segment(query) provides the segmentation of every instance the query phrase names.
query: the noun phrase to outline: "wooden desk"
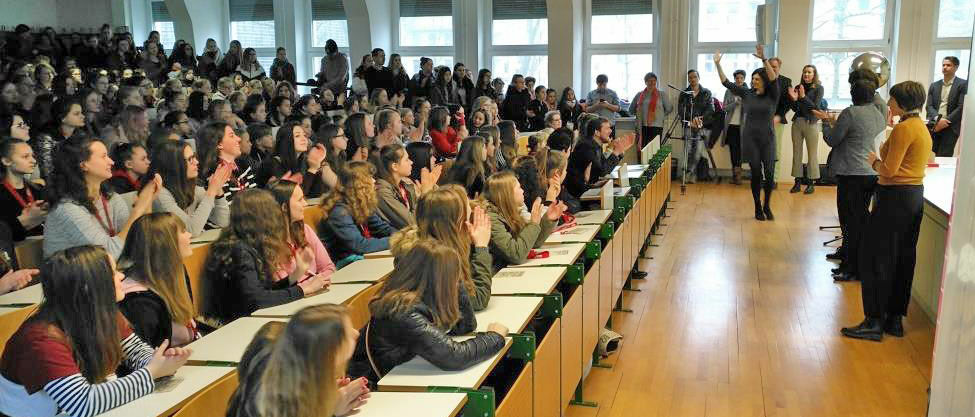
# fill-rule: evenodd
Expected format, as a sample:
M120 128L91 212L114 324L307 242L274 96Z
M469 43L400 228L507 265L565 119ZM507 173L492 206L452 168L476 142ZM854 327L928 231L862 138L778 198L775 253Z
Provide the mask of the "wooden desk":
M197 394L235 370L234 368L228 367L194 366L183 366L171 377L161 381L157 381L155 390L150 394L100 415L104 417L119 416L169 416L174 413Z
M303 308L324 304L342 304L351 299L359 293L373 284L336 284L329 287L326 291L285 304L256 311L251 316L260 317L289 317L295 314Z
M378 382L379 391L424 391L429 387L452 387L474 389L478 388L506 353L511 346L512 338L506 338L505 346L494 356L464 370L456 371L446 371L438 368L419 356L394 368ZM466 340L474 336L462 336L453 338L458 341Z
M216 240L220 235L222 229L210 229L206 230L198 236L191 239L191 245L199 245L212 242Z
M365 254L362 256L366 259L381 258L392 258L392 255L390 250L383 250L385 251L381 251L372 253Z
M353 283L362 283L366 282L371 283L378 281L387 277L393 272L393 258L380 258L364 259L354 262L335 272L331 277L332 284Z
M41 284L37 283L13 292L8 293L0 296L0 306L23 305L37 304L41 302L43 297L43 293Z
M592 241L600 231L601 225L584 225L578 224L575 226L558 232L554 232L545 240L545 245L557 244L574 242L579 243L586 243Z
M593 210L591 211L582 211L575 214L576 223L581 225L586 224L590 224L601 225L607 222L612 214L612 210Z
M476 332L486 332L489 324L496 322L501 324L508 328L511 333L521 333L534 317L541 305L544 298L540 297L502 296L500 297L492 297L486 309L475 313L477 321Z
M418 393L396 392L371 392L368 401L359 411L356 417L386 417L390 416L411 417L452 417L458 414L467 401L467 395L463 393Z
M520 265L510 265L510 267L530 267L543 266L570 265L574 264L581 255L585 249L585 243L567 243L559 244L547 245L537 250L549 251L550 256L547 258L541 258L531 259Z
M563 266L553 266L551 267L523 268L505 268L497 272L493 277L491 291L492 295L536 294L546 295L551 293L567 272L568 268Z
M286 322L286 319L278 318L265 318L245 317L236 320L226 325L202 338L186 345L193 350L189 360L193 362L202 362L211 361L237 363L255 334L266 323L275 321Z

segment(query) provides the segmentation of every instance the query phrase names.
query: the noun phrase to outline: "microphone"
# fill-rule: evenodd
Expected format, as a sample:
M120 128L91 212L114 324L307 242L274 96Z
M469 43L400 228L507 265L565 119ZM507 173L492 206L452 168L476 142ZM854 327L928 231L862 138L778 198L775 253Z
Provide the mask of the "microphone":
M676 91L680 94L687 95L691 95L691 93L678 88L670 84L667 84L668 87Z

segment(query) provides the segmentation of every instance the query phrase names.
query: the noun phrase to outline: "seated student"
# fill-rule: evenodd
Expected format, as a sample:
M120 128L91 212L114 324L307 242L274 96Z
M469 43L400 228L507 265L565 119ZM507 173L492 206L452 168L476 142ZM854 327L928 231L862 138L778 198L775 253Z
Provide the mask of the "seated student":
M313 275L320 274L325 282L325 287L330 286L330 278L336 269L334 264L321 241L312 227L304 222L304 212L307 205L302 189L294 182L287 180L277 180L269 185L269 189L283 213L288 225L286 230L288 246L295 252L310 249L314 255L314 264L309 264L306 275ZM290 275L296 265L294 261L277 270L277 279L282 279Z
M541 152L533 156L521 156L515 159L512 170L523 190L523 203L526 211L521 214L527 213L527 208L529 204L533 204L536 199L540 199L545 204L557 201L561 187L560 185L550 184L544 174L548 172L545 164L547 161L547 148L541 148Z
M503 171L488 178L483 196L486 211L491 220L492 226L490 247L494 260L494 271L499 270L511 264L520 264L526 261L532 249L541 246L551 233L566 207L560 202L552 202L546 209L540 197L533 201L528 219L522 216L521 209L524 199L524 192L515 175L509 171Z
M274 151L275 139L271 132L271 126L263 123L257 123L248 125L247 130L251 140L252 144L250 155L251 159L259 164L271 156L272 152Z
M207 319L207 324L218 327L263 308L285 304L321 290L325 284L325 278L316 274L305 280L306 272L312 269L315 255L310 248L293 253L288 245L287 224L274 197L266 190L255 189L241 192L231 204L230 225L223 230L219 238L211 246L205 264L204 276L200 295L203 301L202 316ZM286 279L279 279L276 271L293 261L297 264Z
M44 416L67 415L75 417L101 414L151 393L154 388L154 379L172 375L185 363L191 351L183 348L170 348L165 340L155 351L135 334L120 314L116 303L124 296L119 290L122 274L116 271L113 259L102 248L88 245L73 247L53 254L43 263L41 277L44 296L37 312L25 321L8 341L0 359L0 414L11 416ZM119 368L131 373L117 379L114 375Z
M409 178L414 181L418 181L422 182L424 173L432 173L435 169L442 173L442 167L436 163L436 159L434 155L434 148L430 143L424 142L410 142L405 148L409 158L412 162L412 169Z
M432 139L432 143L436 150L438 158L450 158L454 156L458 153L458 146L462 139L450 125L450 114L448 108L441 106L436 106L431 110L428 122L428 130Z
M368 157L375 131L371 116L364 113L353 113L347 117L344 123L343 130L348 139L347 142L346 156L349 161L366 161Z
M564 186L572 196L578 199L588 189L590 184L611 173L613 168L622 160L622 156L634 142L634 137L632 133L622 138L612 139L612 127L608 119L601 117L589 122L586 126L585 134L578 142L569 157L567 173ZM612 147L610 156L604 155L602 145L610 142ZM588 179L586 176L587 168L589 173Z
M544 165L544 178L547 183L548 189L556 188L556 199L566 205L566 212L573 214L577 213L582 210L580 201L568 193L566 189L562 186L566 174L567 160L567 156L564 152L550 149L546 152L546 161ZM548 201L556 201L549 198Z
M192 236L199 236L208 224L215 228L223 228L229 224L229 204L225 198L219 196L231 174L231 168L226 165L220 165L209 179L207 188L196 185L199 171L199 162L193 149L183 142L165 142L154 151L151 167L153 171L161 176L163 185L153 205L153 211L171 213L181 219Z
M278 131L276 137L276 144L273 156L264 160L260 167L257 177L257 183L261 188L266 188L269 182L278 179L289 179L300 184L303 191L309 198L320 197L326 188L321 168L326 156L326 150L324 146L312 143L307 132L299 123L288 121Z
M112 176L108 182L110 187L115 193L122 194L140 190L142 186L143 177L147 175L150 165L148 153L144 145L136 143L116 143L113 148L111 157L114 162Z
M396 259L406 254L416 243L419 239L432 238L453 247L463 259L470 259L462 265L463 280L465 284L466 294L470 295L470 305L476 312L485 309L490 298L492 277L492 257L488 247L492 225L481 207L472 207L464 189L456 185L447 185L420 196L416 209L417 224L400 231L391 237L391 252Z
M563 127L555 129L549 136L546 142L547 147L552 151L558 151L563 153L567 156L571 151L574 135L571 129Z
M148 211L161 186L161 179L157 176L140 191L134 205L130 206L120 195L109 192L106 181L112 176L112 161L104 144L99 140L82 136L75 136L61 143L54 157L55 164L49 194L52 208L46 219L43 246L45 258L58 251L75 246L90 245L102 246L114 259L120 255L128 229L136 219Z
M119 308L131 324L137 336L152 346L160 346L164 340L169 340L171 346L183 346L197 339L199 335L194 318L195 313L183 260L194 252L190 246L190 235L181 220L171 213L150 213L139 218L133 225L118 261L119 269L125 276L120 284L124 297L119 303Z
M477 135L485 138L488 144L487 149L489 150L493 149L493 152L488 154L488 160L487 164L490 170L485 172L488 175L498 172L504 168L501 164L505 161L501 148L501 137L499 127L492 125L485 125L478 129L476 133Z
M242 153L240 139L236 134L231 126L224 122L212 122L201 127L197 134L197 155L200 166L203 182L209 183L209 179L216 171L219 166L228 166L232 171L229 180L224 184L221 196L225 197L228 201L232 201L235 195L247 189L256 187L255 176L255 167L246 167L236 163Z
M395 367L412 359L418 355L443 370L452 371L465 369L491 357L503 348L508 329L497 323L490 323L486 332L461 342L453 340L448 334L461 317L459 303L463 260L456 250L433 239L423 239L397 261L397 267L370 303L371 320L361 332L350 366L351 376L365 376L373 385Z
M361 255L389 249L389 236L396 230L378 215L378 199L375 187L375 170L371 163L359 161L351 161L338 174L339 181L335 189L324 197L321 204L325 217L320 226L320 234L330 253L337 259L339 267L357 259Z
M266 103L261 94L250 94L247 98L242 110L239 116L246 124L261 123L265 122L267 118Z
M358 332L352 325L344 306L325 304L302 309L288 322L270 322L262 326L246 348L237 367L239 384L229 401L226 417L345 416L354 415L369 399L369 389L364 377L353 381L344 377L348 362L355 348ZM334 364L334 368L329 366L306 366L310 363L321 364ZM312 391L317 395L306 395Z
M518 156L517 152L518 147L517 142L519 132L514 122L509 120L505 120L498 123L497 127L499 131L500 139L500 156L498 160L498 171L510 168L515 158Z
M408 176L412 172L413 164L403 145L396 144L384 146L380 151L376 165L378 173L376 183L379 213L393 228L401 229L416 222L415 213L418 195L430 190L435 184L416 183Z
M26 179L35 169L37 165L32 149L28 142L19 139L7 138L0 142L0 173L3 177L5 190L0 191L0 214L2 221L10 230L13 241L22 241L28 236L39 235L43 233L43 225L48 212L48 205L45 201L45 191L43 187Z
M486 146L486 140L480 136L472 136L464 139L456 158L445 174L441 184L457 184L465 188L469 197L473 199L483 192L484 185L486 164L488 157Z

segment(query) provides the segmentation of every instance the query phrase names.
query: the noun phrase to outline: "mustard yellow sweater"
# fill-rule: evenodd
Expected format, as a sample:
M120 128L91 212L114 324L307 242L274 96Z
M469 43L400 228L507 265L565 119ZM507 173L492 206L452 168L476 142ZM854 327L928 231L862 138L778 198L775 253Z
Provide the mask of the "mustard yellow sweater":
M922 119L918 117L912 117L899 123L894 127L888 140L882 144L878 161L874 163L873 167L878 173L878 183L882 185L922 185L928 160L932 152L932 139Z

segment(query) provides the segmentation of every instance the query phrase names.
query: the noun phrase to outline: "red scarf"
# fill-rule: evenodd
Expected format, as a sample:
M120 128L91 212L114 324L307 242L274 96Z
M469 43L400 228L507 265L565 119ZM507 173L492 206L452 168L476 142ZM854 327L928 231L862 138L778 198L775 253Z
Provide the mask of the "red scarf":
M411 208L410 205L410 201L408 197L408 192L405 186L402 181L401 181L398 187L401 200L401 202L405 205L408 210Z
M659 93L657 89L654 89L651 95L651 99L649 104L647 113L645 121L643 122L652 127L655 117L655 112L657 104L659 97ZM638 108L642 106L646 93L648 89L644 89L640 94L638 101Z
M127 183L137 191L142 189L142 184L137 180L132 177L126 170L123 169L113 170L113 178L117 177L125 179Z

